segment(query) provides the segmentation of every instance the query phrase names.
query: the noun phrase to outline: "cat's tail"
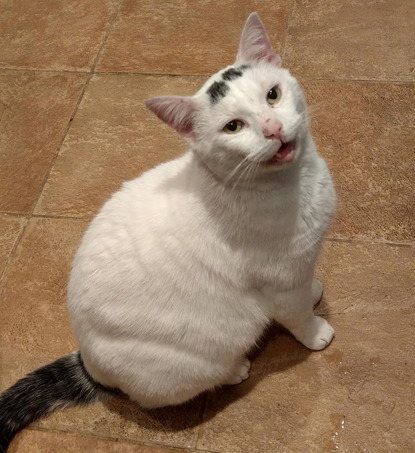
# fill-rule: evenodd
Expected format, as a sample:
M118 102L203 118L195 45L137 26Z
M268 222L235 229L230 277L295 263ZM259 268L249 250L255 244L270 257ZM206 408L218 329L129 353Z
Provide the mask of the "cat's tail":
M16 433L34 421L56 410L71 406L89 404L109 397L116 392L106 388L92 379L85 369L79 351L61 358L29 374L0 395L0 453L5 453L9 444Z

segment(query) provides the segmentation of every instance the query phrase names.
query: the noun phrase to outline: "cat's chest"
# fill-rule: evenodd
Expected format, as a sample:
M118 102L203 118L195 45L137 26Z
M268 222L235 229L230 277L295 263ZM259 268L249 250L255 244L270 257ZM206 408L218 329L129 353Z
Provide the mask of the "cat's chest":
M322 178L317 180L312 190L301 191L286 199L286 203L270 202L263 209L263 214L260 222L245 238L247 242L246 267L247 272L258 278L269 281L291 282L312 272L323 238L328 229L335 210L336 200L332 182L329 174L324 174Z

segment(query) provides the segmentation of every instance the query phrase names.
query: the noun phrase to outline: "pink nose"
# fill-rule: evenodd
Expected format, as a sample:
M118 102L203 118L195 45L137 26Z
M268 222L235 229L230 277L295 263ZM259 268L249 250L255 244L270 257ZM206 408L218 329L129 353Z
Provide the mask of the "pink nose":
M278 139L282 142L282 125L279 121L275 120L267 120L263 129L263 133L266 139Z

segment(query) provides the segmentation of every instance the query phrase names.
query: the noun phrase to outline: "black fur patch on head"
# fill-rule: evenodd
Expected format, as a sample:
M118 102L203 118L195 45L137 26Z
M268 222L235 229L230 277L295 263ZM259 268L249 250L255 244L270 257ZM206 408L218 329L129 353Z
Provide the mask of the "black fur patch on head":
M233 68L231 68L222 73L222 76L223 80L230 81L242 76L243 72L239 69Z
M244 70L250 68L250 66L248 65L241 65L240 67L234 68L230 68L224 72L223 71L222 76L223 80L230 81L242 76Z
M229 91L229 87L225 82L221 81L222 82L215 82L211 85L207 91L208 95L210 96L210 100L211 104L214 104L218 102L221 98L225 97L227 92Z

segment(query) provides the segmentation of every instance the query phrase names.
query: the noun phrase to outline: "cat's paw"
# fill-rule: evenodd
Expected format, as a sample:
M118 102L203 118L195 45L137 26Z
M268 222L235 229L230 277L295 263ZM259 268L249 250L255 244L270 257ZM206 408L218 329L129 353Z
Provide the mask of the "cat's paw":
M313 316L308 324L304 328L302 331L293 333L295 336L303 345L312 350L321 350L328 346L331 342L334 336L334 330L328 322L324 318L317 316Z
M247 379L248 379L249 375L249 371L251 367L251 363L248 359L244 358L243 358L236 368L233 371L225 383L227 385L234 385L238 384Z
M318 280L317 279L313 279L311 291L312 292L312 296L313 306L316 306L320 301L322 297L323 291L323 287L322 283Z

